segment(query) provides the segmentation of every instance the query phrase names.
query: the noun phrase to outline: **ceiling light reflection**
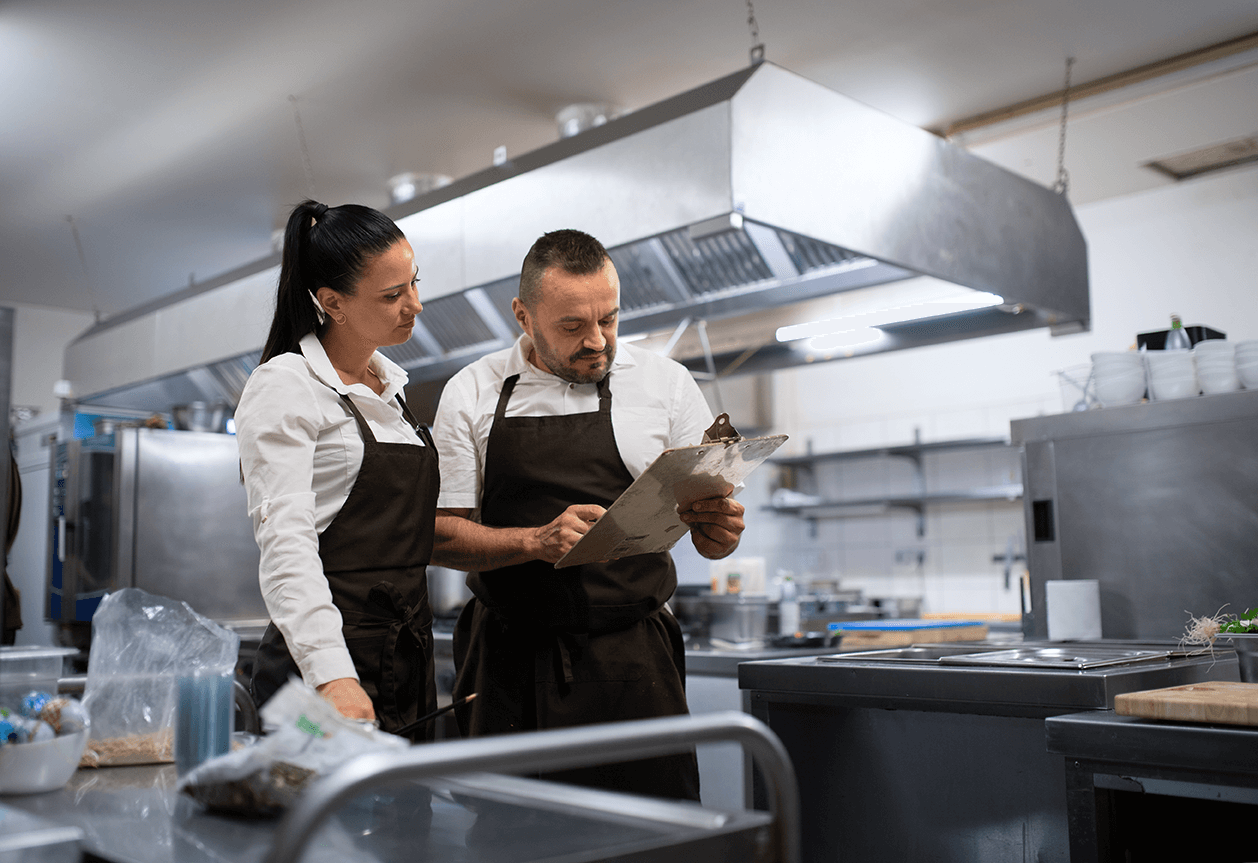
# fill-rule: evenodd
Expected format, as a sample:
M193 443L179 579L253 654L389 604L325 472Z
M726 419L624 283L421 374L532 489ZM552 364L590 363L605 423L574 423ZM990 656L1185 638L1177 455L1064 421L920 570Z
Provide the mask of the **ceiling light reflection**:
M887 305L866 311L815 321L781 327L776 330L776 339L780 342L845 333L864 328L874 328L1000 305L1005 301L998 295L965 289L958 291L954 288L947 293L927 298L916 298L912 301Z

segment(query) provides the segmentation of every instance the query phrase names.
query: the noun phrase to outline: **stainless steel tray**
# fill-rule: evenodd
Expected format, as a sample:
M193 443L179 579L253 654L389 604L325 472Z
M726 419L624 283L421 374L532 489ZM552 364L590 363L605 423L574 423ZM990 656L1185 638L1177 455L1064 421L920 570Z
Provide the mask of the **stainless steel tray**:
M829 663L883 663L938 664L943 658L960 654L978 655L983 651L1002 651L1007 648L993 646L986 648L974 644L954 643L927 644L825 655L816 657L816 662Z
M1077 648L1069 647L1028 647L1004 650L943 656L937 660L939 664L956 665L1006 666L1069 669L1082 669L1120 665L1169 659L1172 651L1130 650L1081 646Z

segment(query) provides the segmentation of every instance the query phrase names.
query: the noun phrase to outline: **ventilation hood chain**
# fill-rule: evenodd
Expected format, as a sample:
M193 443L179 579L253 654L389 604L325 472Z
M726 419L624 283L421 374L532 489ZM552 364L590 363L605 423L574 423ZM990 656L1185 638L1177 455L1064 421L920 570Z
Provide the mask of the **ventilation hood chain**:
M744 372L1040 327L1071 333L1089 328L1086 246L1065 198L915 128L772 64L762 63L425 193L389 211L414 245L423 272L424 310L408 343L383 350L418 382L441 380L479 356L507 345L519 332L510 310L524 253L540 233L569 226L588 231L606 244L621 277L621 333L674 342L673 354L699 370L705 362L694 338L676 338L680 321L704 320L720 372L734 362ZM256 361L268 325L279 256L273 256L206 285L98 324L67 347L65 373L86 403L133 407L173 391L207 386L234 402L241 371ZM781 327L906 305L939 281L995 297L996 305L878 325L877 340L833 349L774 338Z

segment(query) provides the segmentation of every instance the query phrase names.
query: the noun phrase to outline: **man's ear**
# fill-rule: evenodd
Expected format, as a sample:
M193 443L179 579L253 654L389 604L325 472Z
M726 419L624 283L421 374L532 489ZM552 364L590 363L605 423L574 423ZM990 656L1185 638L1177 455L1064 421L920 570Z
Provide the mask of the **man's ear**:
M512 299L512 310L516 320L525 333L532 337L532 322L531 317L527 308L517 296Z

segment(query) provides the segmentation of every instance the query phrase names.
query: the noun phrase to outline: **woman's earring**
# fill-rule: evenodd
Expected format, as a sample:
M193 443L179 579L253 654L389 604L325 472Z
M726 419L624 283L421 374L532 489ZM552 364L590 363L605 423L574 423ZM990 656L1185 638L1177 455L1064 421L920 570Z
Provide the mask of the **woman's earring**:
M345 315L343 315L334 318L335 322L339 325L344 325L347 319Z
M319 325L323 325L326 321L326 314L324 309L317 299L313 291L308 291L316 310L316 318Z

